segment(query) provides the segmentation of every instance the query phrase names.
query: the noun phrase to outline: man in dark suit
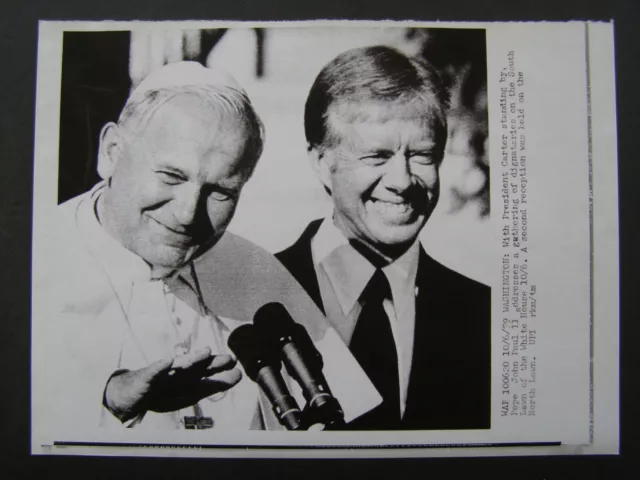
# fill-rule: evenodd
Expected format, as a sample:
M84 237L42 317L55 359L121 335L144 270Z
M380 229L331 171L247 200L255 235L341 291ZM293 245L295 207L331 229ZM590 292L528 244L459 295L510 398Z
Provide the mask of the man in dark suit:
M368 47L346 51L325 66L312 86L305 107L305 130L311 164L334 204L333 216L312 222L294 245L276 255L309 294L332 323L383 397L381 405L346 425L349 430L408 430L483 429L490 428L490 288L447 268L428 256L417 238L436 205L439 194L439 168L444 155L447 133L448 94L432 66L387 47Z

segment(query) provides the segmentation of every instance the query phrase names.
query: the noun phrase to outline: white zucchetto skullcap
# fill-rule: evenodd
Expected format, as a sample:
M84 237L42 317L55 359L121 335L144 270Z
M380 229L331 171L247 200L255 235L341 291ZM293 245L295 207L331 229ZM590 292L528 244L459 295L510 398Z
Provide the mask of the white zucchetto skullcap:
M210 86L233 89L245 95L246 93L233 77L228 73L220 69L214 69L206 67L197 62L191 61L182 61L168 64L151 72L131 93L131 97L143 95L149 91L167 88L187 86Z

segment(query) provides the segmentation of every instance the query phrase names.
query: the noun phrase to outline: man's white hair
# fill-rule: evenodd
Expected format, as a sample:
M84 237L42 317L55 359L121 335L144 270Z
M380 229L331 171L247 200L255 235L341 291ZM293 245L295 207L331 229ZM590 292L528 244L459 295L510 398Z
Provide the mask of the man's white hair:
M132 91L118 119L118 124L128 132L137 134L143 132L156 112L165 104L176 96L185 94L194 95L218 114L238 120L247 127L248 134L246 156L247 167L252 170L262 153L264 142L264 127L253 107L246 93L234 79L225 72L205 67L196 62L177 62L165 66L153 72Z

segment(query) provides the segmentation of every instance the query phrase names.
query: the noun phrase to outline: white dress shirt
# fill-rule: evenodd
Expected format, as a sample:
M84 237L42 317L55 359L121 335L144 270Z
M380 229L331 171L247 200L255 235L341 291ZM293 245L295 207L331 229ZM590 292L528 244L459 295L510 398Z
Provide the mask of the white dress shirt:
M358 300L367 284L377 269L350 245L343 233L335 226L332 217L326 217L312 241L312 255L323 303L328 320L336 329L345 343L349 343L362 307ZM415 319L416 279L419 255L419 242L418 240L399 258L382 269L390 284L393 299L385 299L382 305L389 318L398 355L398 359L401 415L404 413L412 359Z
M95 256L108 278L116 300L128 324L131 334L124 337L118 369L137 370L170 355L177 356L207 347L215 354L229 354L227 340L230 333L243 322L217 316L210 312L199 295L195 270L191 269L191 275L177 274L165 279L152 279L150 266L138 256L124 247L103 228L96 215L96 205L103 187L99 185L92 190L85 205L81 205L78 214L78 225L91 243L92 251L100 254ZM241 382L229 391L201 400L197 406L174 412L164 413L148 412L126 423L126 426L184 428L184 417L197 415L213 418L215 429L249 429L257 411L258 393L255 385L244 374ZM247 397L251 397L255 401L246 402Z

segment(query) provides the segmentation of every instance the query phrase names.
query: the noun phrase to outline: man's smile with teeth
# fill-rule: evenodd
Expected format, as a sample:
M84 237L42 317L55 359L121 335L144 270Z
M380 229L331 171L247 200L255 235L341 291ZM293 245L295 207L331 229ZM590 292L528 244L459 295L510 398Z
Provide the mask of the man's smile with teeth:
M388 201L379 199L371 198L370 201L372 202L376 209L384 213L388 213L392 214L395 213L400 214L408 212L412 208L410 202L404 201Z

